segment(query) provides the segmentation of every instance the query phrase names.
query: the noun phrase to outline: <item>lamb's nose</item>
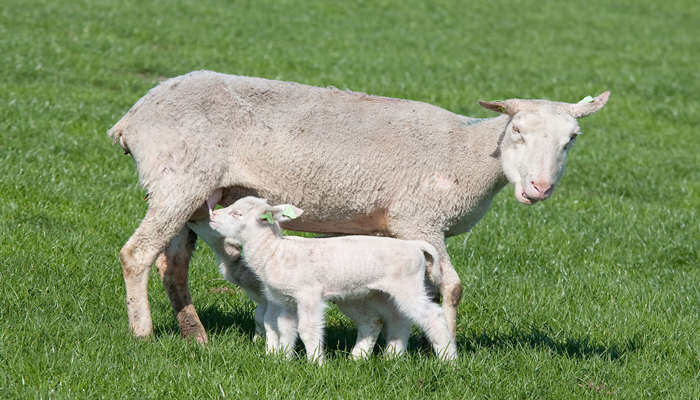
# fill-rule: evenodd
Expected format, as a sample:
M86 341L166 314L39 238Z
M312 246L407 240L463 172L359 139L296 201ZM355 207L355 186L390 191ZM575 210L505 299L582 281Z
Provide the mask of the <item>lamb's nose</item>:
M538 192L539 198L540 199L544 199L548 197L549 197L554 189L554 185L546 182L539 182L531 181L530 183L533 188Z

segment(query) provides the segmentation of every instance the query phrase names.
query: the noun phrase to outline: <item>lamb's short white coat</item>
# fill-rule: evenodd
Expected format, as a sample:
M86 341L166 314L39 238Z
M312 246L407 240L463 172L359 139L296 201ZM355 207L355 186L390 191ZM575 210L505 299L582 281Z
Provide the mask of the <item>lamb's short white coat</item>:
M291 205L271 206L264 200L253 197L246 197L225 208L212 213L209 226L227 239L243 246L243 260L262 282L267 302L264 321L269 351L284 351L289 357L298 333L305 346L308 358L323 362L323 325L324 311L328 301L350 302L357 316L368 310L367 301L374 305L382 305L384 296L391 300L396 310L419 326L431 342L436 353L445 360L457 358L456 345L449 332L447 322L440 306L429 299L425 285L426 255L438 262L437 252L429 243L370 236L353 236L310 239L304 238L289 239L282 236L278 223L291 219L284 215L285 210L292 209L297 216L303 211ZM360 337L360 342L371 341L372 347L379 331L375 328L368 338ZM260 218L267 213L274 219L273 223ZM365 343L362 352L372 351Z
M363 359L372 354L379 333L383 333L386 343L385 353L389 356L397 356L405 353L413 323L399 312L387 294L374 292L359 299L343 299L337 298L333 300L340 310L354 322L357 328L357 338L351 354L354 359ZM255 325L254 340L266 337L264 318L267 303L260 280L241 257L241 244L232 239L224 236L210 226L208 219L188 222L188 227L209 245L218 257L220 272L226 280L239 286L257 304L254 315ZM279 343L279 335L274 332L269 333L268 350L272 351L282 347ZM287 236L286 240L301 240L296 236Z

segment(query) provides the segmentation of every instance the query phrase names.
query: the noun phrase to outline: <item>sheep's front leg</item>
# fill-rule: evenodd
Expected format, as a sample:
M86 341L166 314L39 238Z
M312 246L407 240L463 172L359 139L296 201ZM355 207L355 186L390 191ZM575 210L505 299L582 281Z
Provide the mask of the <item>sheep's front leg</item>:
M156 266L175 313L183 337L193 339L200 343L208 343L208 337L192 303L188 287L188 272L190 259L195 246L196 236L191 230L185 227L180 232L171 242L169 246L156 258Z
M323 348L323 337L325 304L320 297L315 298L297 299L298 331L300 337L304 344L308 359L322 365L324 361Z

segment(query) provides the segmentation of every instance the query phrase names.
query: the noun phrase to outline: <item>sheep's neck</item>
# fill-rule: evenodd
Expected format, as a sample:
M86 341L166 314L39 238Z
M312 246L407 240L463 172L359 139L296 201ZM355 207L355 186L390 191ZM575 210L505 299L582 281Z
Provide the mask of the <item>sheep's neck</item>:
M241 240L243 257L247 264L260 276L264 275L266 267L268 261L276 255L283 239L279 226L276 223L275 226L271 226L255 230L255 232L250 232L242 234Z
M454 151L450 152L452 156L452 163L455 171L462 171L465 175L462 181L464 185L474 185L478 187L464 187L469 193L480 194L493 197L508 183L503 170L501 152L505 128L510 120L509 116L504 115L499 117L486 119L472 119L466 121L463 132L459 135L455 135L456 140L450 144Z

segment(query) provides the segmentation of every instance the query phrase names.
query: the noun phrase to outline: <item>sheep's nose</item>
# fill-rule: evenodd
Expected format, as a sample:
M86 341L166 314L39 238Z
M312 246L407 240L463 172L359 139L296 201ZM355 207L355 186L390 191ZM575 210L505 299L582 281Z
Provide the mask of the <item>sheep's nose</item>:
M541 199L545 199L550 196L554 189L554 185L546 182L539 182L531 181L530 183L537 193L537 198L541 200Z

